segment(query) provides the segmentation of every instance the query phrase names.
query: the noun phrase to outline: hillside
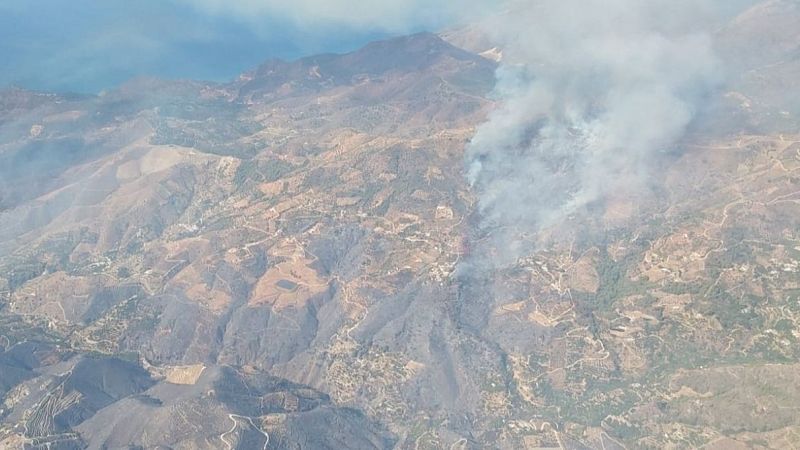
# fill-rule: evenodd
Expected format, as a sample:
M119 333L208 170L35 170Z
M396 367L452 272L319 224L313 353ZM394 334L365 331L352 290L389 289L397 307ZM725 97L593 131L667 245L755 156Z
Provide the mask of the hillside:
M464 177L464 146L496 105L492 91L496 62L425 33L373 43L352 53L267 62L228 84L140 79L98 96L58 95L15 89L0 94L0 447L21 448L519 448L782 448L800 444L800 345L800 116L793 73L800 60L791 24L800 19L792 1L768 1L719 29L715 43L734 71L726 87L715 94L679 148L659 159L658 192L607 198L540 238L549 244L508 268L465 280L457 269L491 238L476 228L475 198ZM770 53L753 52L752 34L772 28Z

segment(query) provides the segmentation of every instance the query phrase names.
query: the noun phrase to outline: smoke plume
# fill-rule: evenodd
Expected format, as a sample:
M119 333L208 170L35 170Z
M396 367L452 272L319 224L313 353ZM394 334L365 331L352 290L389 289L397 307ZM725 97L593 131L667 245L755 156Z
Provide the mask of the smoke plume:
M520 236L533 235L545 228L560 225L569 216L610 195L644 187L655 155L674 146L690 124L704 95L722 79L719 65L713 51L710 27L732 8L716 1L616 0L542 0L519 2L486 23L492 39L503 49L496 94L502 106L479 128L467 152L468 178L478 195L482 227L493 230L494 246L504 249L499 258L516 259L525 249Z
M381 0L356 2L345 0L296 0L289 2L281 0L172 0L180 3L184 3L214 15L227 15L239 18L256 26L266 17L278 17L310 30L320 26L335 25L346 29L377 30L389 31L395 33L407 33L415 30L436 28L457 19L470 20L493 11L497 4L507 0Z

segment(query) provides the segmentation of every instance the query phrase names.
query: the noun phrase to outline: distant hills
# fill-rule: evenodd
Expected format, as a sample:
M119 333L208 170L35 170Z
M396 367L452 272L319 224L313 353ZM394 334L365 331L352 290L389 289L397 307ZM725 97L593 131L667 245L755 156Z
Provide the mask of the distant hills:
M229 83L137 79L98 96L72 96L15 89L0 92L0 447L7 448L488 448L780 448L800 444L798 373L800 329L800 141L797 90L797 4L789 0L765 2L722 27L713 38L730 75L675 152L663 155L654 193L610 196L536 238L549 244L508 267L465 280L457 271L466 256L491 258L491 234L479 228L474 194L464 179L464 150L475 130L499 106L492 93L498 53L472 28L439 35L424 33L373 43L353 53L268 62Z

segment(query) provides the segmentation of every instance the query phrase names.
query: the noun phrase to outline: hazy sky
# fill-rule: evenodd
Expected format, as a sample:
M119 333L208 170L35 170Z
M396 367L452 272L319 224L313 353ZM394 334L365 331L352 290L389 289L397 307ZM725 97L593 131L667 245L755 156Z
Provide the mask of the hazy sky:
M450 0L387 0L371 2L352 2L340 0L37 0L1 0L0 7L0 88L11 84L29 88L64 91L96 92L142 74L162 77L227 80L269 58L292 58L315 53L345 51L380 37L425 29L438 29L453 20L454 11Z

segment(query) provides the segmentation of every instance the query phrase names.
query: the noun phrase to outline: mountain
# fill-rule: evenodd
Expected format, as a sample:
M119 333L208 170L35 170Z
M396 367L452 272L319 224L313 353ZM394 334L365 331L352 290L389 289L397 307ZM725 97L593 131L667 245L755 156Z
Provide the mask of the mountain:
M797 12L792 1L769 1L722 26L714 40L733 75L723 91L716 92L679 151L663 155L656 193L610 198L564 226L565 237L508 268L466 281L456 269L486 235L474 226L480 215L464 175L464 149L477 128L498 106L492 93L497 51L482 56L425 33L377 42L351 53L268 62L227 84L139 79L97 96L69 96L14 89L0 92L0 218L0 447L18 448L546 448L781 447L798 444L800 275L799 123L791 74L799 59L789 15ZM752 35L773 29L770 54L754 52ZM446 38L467 48L486 42L454 33Z

